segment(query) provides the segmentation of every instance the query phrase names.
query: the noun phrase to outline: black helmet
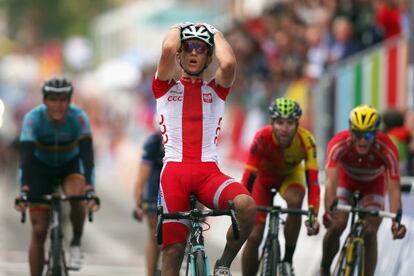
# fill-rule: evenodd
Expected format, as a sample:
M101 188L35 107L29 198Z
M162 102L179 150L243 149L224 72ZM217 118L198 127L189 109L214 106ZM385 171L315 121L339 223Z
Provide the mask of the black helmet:
M54 77L50 79L46 81L45 81L42 87L42 92L44 96L45 97L50 94L52 93L57 94L67 94L70 98L73 92L73 87L71 82L65 78L63 77Z

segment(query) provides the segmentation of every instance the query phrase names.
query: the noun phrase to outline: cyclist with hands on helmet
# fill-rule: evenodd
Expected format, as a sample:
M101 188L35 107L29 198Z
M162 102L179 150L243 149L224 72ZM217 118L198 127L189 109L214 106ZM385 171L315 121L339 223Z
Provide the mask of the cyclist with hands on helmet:
M164 166L161 174L158 204L169 213L190 210L189 194L193 193L202 204L212 209L228 209L228 201L233 200L236 210L236 214L240 227L240 238L236 241L230 228L227 234L227 241L222 255L216 262L213 275L230 275L230 266L251 230L255 212L254 202L247 190L234 179L221 172L217 164L218 160L216 148L219 133L222 123L225 102L235 78L236 62L233 51L222 33L209 24L203 23L194 24L187 22L172 26L163 40L161 55L152 86L157 105L157 115L165 149ZM189 228L186 221L165 220L163 224L162 275L179 275ZM218 67L212 79L208 81L204 81L204 72L211 62L213 55L217 58ZM182 68L180 81L173 79L177 64Z
M242 183L251 193L257 205L272 206L270 189L275 188L287 203L288 208L301 208L307 189L308 205L313 206L315 213L315 219L317 216L319 207L320 189L318 181L318 166L316 156L316 145L312 134L304 128L299 126L299 120L302 114L301 108L297 102L291 99L282 97L273 101L269 108L271 123L257 132L252 143L242 179ZM258 212L256 216L256 223L246 243L242 258L243 276L256 275L258 268L258 248L262 241L267 214ZM285 255L283 259L282 268L287 275L293 275L292 261L301 225L301 216L288 215L284 229L285 242ZM305 222L309 235L316 235L319 230L319 225L316 219L314 225L310 225L309 220Z
M70 103L73 92L73 87L71 82L65 78L55 77L45 81L42 87L43 103L30 111L24 116L20 138L21 158L20 173L21 193L33 197L38 197L55 192L57 185L61 184L65 194L69 196L82 196L88 193L93 199L94 195L94 156L90 124L87 114L80 108ZM50 212L49 206L42 203L30 203L29 207L32 227L31 241L29 251L29 260L31 275L42 275L45 257L44 244L47 236ZM98 206L96 200L90 200L85 207L85 202L76 201L70 202L71 208L70 218L73 228L73 237L70 244L70 267L80 268L82 263L81 240L86 213L86 207L92 210L96 210ZM18 211L23 211L26 207L23 203L15 206Z
M338 133L330 141L327 148L326 169L326 186L324 203L326 212L323 217L323 222L327 229L323 241L323 253L321 265L321 275L329 275L332 261L339 249L341 235L346 227L348 219L348 214L340 211L332 213L328 210L336 198L341 204L351 204L353 191L359 190L362 197L361 201L362 207L382 210L384 206L385 188L388 188L390 207L390 211L396 213L401 211L400 177L398 152L395 146L388 136L379 130L380 117L375 108L367 105L361 105L354 108L349 114L349 129ZM365 222L365 231L366 235L364 240L366 249L365 260L365 275L374 275L377 259L377 232L382 219L378 217L366 217ZM406 227L402 224L398 227L394 220L391 231L394 239L402 239L406 232Z

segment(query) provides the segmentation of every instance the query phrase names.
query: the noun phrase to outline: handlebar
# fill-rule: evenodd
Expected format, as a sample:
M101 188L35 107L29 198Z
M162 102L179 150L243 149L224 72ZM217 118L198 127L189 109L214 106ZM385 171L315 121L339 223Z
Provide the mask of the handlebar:
M237 241L240 236L240 227L237 220L235 213L235 207L233 202L229 200L229 208L226 210L201 210L197 208L187 211L183 212L171 213L163 213L163 207L159 206L157 210L157 215L159 215L157 226L157 240L158 244L162 244L162 226L163 220L174 220L187 219L191 221L199 221L203 218L208 217L213 217L226 215L231 217L232 228L234 237Z
M385 211L367 208L364 208L354 207L350 205L340 204L335 205L337 206L333 206L333 211L337 210L342 211L349 213L355 213L361 215L377 216L378 217L395 219L397 222L397 219L401 220L401 215L398 215L398 213L394 213Z
M55 201L80 201L84 200L89 201L94 200L99 207L100 205L100 199L95 194L91 193L87 193L82 196L69 196L62 194L49 194L41 196L28 196L27 193L21 193L19 198L15 198L15 206L21 204L21 203L26 204L31 202L42 203L51 203ZM21 223L24 223L26 220L26 212L24 209L21 213ZM91 223L93 220L93 211L89 210L88 213L88 219Z
M292 208L283 208L280 206L257 206L257 211L261 212L272 213L286 214L301 215L309 215L309 211L300 209Z
M310 225L313 226L315 222L315 214L314 207L310 205L308 210L307 210L292 208L281 208L283 207L278 205L272 206L259 206L261 205L257 206L257 211L262 212L273 214L277 214L279 218L279 214L283 214L302 215L307 216Z

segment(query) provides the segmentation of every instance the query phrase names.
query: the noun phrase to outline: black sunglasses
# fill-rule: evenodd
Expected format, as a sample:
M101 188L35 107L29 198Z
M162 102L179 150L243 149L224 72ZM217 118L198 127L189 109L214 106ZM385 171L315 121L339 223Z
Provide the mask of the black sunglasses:
M196 42L184 42L182 46L182 49L187 53L192 53L193 50L195 50L197 54L202 54L207 53L208 49L206 45L202 43Z

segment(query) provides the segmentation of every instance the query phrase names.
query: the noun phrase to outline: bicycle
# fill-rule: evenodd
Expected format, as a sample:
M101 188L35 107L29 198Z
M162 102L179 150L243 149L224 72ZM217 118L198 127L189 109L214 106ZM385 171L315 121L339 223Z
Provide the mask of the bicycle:
M269 214L269 219L267 229L267 234L263 248L259 260L259 275L264 276L275 275L280 276L285 274L280 268L281 260L280 248L279 235L279 231L281 220L280 214L307 215L310 225L314 224L315 219L313 206L310 206L308 211L300 209L290 208L283 208L277 205L271 206L257 206L257 211L261 212L265 212ZM272 199L272 203L277 192L275 188L272 188L271 191Z
M62 209L61 202L66 201L96 200L98 207L100 204L99 198L91 194L87 194L83 196L68 196L58 193L50 194L38 197L31 197L24 193L19 198L15 200L15 205L23 204L27 204L31 202L40 203L48 203L51 207L51 213L49 225L50 239L48 252L48 256L45 262L47 268L45 274L47 276L68 276L70 270L80 270L77 268L69 267L66 263L64 246L63 245L63 238L64 238L62 226ZM21 212L21 221L23 224L26 220L26 211ZM88 219L91 223L93 220L93 212L89 209L88 215Z
M373 209L357 207L361 197L359 192L354 192L352 205L348 205L338 204L336 199L331 207L331 211L337 210L351 213L351 218L350 231L343 244L332 275L339 276L364 275L365 258L364 229L364 220L365 216L375 216L385 218L395 219L397 223L397 227L399 227L401 220L401 212L394 213Z
M157 214L159 215L157 230L157 240L158 244L162 245L162 224L165 219L171 220L188 219L190 222L190 233L187 245L187 262L185 275L198 276L210 276L208 257L205 251L203 232L211 228L203 229L203 224L207 224L209 226L203 219L210 216L219 216L226 215L231 217L231 220L234 238L239 240L240 230L235 214L235 209L234 204L231 200L229 203L229 209L225 210L202 210L196 207L196 199L195 195L190 195L190 210L185 212L169 213L163 213L163 208L159 205Z

